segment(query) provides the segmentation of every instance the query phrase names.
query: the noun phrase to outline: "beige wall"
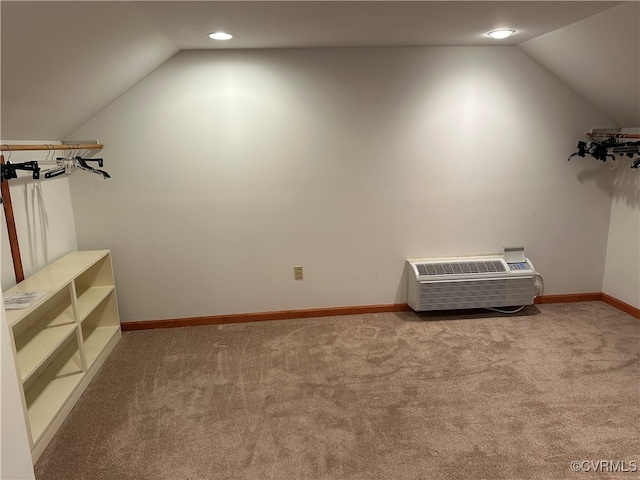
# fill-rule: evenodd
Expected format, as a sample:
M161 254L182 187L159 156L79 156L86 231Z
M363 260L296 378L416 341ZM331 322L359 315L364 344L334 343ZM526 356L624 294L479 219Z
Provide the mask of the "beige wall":
M106 145L102 152L112 179L105 181L90 175L73 175L70 183L80 249L112 248L123 321L318 307L405 302L403 267L405 258L501 252L504 245L522 245L544 277L548 294L601 291L611 202L612 174L587 161L565 161L589 127L612 124L579 96L515 47L407 48L228 51L185 51L178 54L73 134L74 138L98 138ZM305 280L293 280L293 265L304 265Z
M611 218L608 238L606 260L603 287L604 292L635 307L640 309L640 171L628 168L632 160L625 157L616 159L618 166L614 183L614 193L612 203ZM640 128L621 130L628 133L640 133Z

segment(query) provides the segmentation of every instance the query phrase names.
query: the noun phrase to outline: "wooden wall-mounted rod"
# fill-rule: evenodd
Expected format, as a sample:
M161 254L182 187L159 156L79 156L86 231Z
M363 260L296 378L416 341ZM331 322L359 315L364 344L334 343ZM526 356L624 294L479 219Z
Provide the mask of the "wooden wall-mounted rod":
M2 197L2 201L5 213L5 218L13 263L16 282L19 283L25 279L24 274L16 228L14 214L12 206L11 197L8 181L2 181L0 184L0 188ZM0 164L5 165L5 160L4 155L0 155Z
M590 138L635 138L640 139L640 134L635 134L613 133L587 133L586 136Z
M18 145L0 144L0 151L10 152L17 151L44 151L67 150L86 150L101 149L105 145L97 143L93 143L89 144L48 144L26 145Z

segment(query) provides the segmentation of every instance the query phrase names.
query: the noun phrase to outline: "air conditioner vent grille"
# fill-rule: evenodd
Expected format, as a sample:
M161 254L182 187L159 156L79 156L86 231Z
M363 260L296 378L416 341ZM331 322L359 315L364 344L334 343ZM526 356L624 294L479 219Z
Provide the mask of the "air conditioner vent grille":
M418 292L419 305L421 309L432 310L440 310L464 308L476 308L515 305L527 305L532 303L533 285L531 277L522 277L520 278L480 279L467 281L463 280L421 283Z
M462 275L467 274L498 273L502 273L506 272L505 268L502 262L498 261L467 261L463 262L451 262L433 263L417 264L418 273L422 276Z

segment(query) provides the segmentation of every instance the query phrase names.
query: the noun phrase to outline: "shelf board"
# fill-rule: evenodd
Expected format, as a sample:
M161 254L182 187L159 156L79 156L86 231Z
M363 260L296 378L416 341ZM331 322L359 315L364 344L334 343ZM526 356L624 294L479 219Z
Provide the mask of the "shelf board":
M83 378L77 345L73 343L60 355L61 359L57 360L39 376L33 384L25 393L29 421L34 445L39 439Z
M62 315L54 316L52 319L44 318L26 331L16 339L16 346L18 362L21 377L21 381L25 383L69 337L73 334L77 327L73 319L70 320L65 316L72 315L70 306L64 310Z
M114 285L109 286L98 286L86 288L79 288L77 291L77 302L79 321L84 320L91 311L114 290Z
M93 251L83 251L71 252L23 281L13 288L23 289L24 288L29 291L48 289L43 287L61 286L72 281L109 254L109 250L97 250Z
M99 327L89 330L83 330L83 335L85 335L84 342L84 350L88 368L92 368L91 367L99 355L112 338L119 332L121 326L117 325L118 326L107 326Z
M7 320L9 327L13 327L32 314L54 297L54 293L45 289L37 290L29 290L25 289L24 292L35 291L45 291L49 294L42 297L32 304L29 308L17 309L9 309L5 311ZM6 291L5 294L23 292L23 290L15 289L16 288Z
M40 328L44 328L52 326L62 325L74 322L74 316L72 306L68 294L65 301L58 299L58 303L49 308L49 310L43 313L37 322L40 326ZM48 305L56 301L55 297L51 296L38 303L38 306L22 310L10 310L6 311L8 318L10 313L15 313L14 318L18 318L21 321L30 316L36 314L41 309L47 308ZM19 322L14 321L8 325L14 329Z

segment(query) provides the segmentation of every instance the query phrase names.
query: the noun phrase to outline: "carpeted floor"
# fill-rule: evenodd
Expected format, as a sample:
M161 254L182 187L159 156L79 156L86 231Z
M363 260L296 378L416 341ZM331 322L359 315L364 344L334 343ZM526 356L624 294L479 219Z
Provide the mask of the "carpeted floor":
M618 461L617 470L633 470L633 461L640 467L640 321L601 302L531 306L515 316L478 312L435 314L394 313L127 332L36 465L37 480L164 479L295 480L318 479L372 480L437 479L522 479L637 478L638 472L597 473L586 463L580 464L593 471L572 473L571 461Z

